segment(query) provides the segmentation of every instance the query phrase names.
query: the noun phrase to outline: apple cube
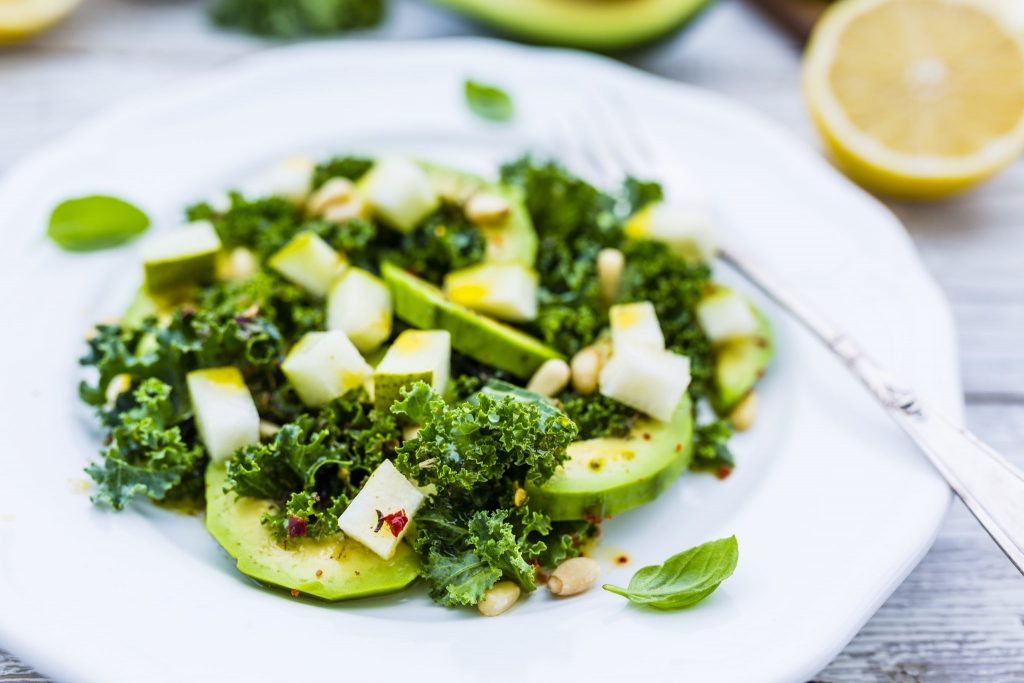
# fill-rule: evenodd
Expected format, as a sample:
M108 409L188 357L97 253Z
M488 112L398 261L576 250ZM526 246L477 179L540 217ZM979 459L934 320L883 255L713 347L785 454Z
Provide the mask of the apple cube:
M311 158L304 156L294 156L283 160L267 172L260 176L246 188L249 192L259 195L272 195L284 198L298 205L304 203L312 190L312 181L316 163Z
M449 300L495 318L516 322L527 322L537 318L539 276L531 267L517 263L487 263L451 272L445 277L444 286Z
M439 393L443 393L448 382L450 373L451 341L449 332L441 330L406 330L399 335L378 365L374 373L374 392L376 404L379 408L385 408L398 399L402 388L418 381L425 381Z
M321 406L363 385L372 374L372 369L345 334L340 331L308 332L291 350L282 365L282 371L305 405L312 407Z
M615 305L610 308L609 313L613 348L616 352L620 349L626 349L640 347L661 350L665 350L665 341L655 309L651 302L639 302Z
M426 172L419 166L411 161L400 159L385 159L377 162L360 184L362 192L374 213L395 229L404 233L410 232L424 219L439 208L441 200Z
M338 525L341 531L351 538L361 543L384 560L391 559L416 513L425 500L424 494L398 471L389 460L385 460L370 476L339 518Z
M689 357L661 350L640 347L625 349L617 348L610 359L601 370L599 381L599 390L601 394L627 405L659 420L669 421L691 382Z
M200 436L212 460L217 461L227 460L240 447L258 443L260 439L259 428L260 417L251 394L243 379L241 372L236 367L222 367L189 372L186 379L193 411Z
M752 335L757 331L758 323L749 303L740 295L730 290L721 289L701 300L696 309L698 322L708 338L713 343L723 342L730 339Z
M691 203L679 204L657 203L643 209L628 220L625 227L626 236L635 239L646 239L660 241L667 244L677 255L689 259L708 261L714 256L716 248L716 238L710 213L702 205Z
M304 231L295 236L290 242L272 255L268 261L268 265L287 279L305 289L316 296L322 297L326 295L330 286L347 265L344 257L336 251L325 241L313 232Z
M380 347L392 334L393 304L390 290L384 282L367 271L350 267L331 287L328 295L327 316L327 329L343 331L361 352L369 353Z
M181 285L213 281L216 274L217 257L223 246L212 224L208 221L196 221L155 237L144 244L142 248L145 282L148 289L153 292L165 291Z

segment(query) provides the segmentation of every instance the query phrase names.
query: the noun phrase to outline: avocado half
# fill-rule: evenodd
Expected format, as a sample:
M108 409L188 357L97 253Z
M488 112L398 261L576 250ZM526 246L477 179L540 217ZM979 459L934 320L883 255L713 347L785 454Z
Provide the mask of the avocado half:
M540 486L526 485L530 500L554 520L601 520L653 501L685 471L692 458L693 431L692 402L685 394L669 422L661 422L652 418L640 418L624 438L598 438L574 442L568 447L568 458L551 479Z
M677 29L710 4L711 0L435 0L438 4L452 8L516 37L536 42L604 51L622 50L652 41Z
M404 543L400 544L394 558L384 561L357 542L345 538L340 534L321 541L300 541L293 549L283 549L261 522L261 515L272 506L268 501L238 496L224 491L226 472L222 464L212 463L206 471L206 526L210 533L235 560L239 571L261 582L293 590L329 601L349 599L397 591L414 581L419 576L419 563L412 549Z

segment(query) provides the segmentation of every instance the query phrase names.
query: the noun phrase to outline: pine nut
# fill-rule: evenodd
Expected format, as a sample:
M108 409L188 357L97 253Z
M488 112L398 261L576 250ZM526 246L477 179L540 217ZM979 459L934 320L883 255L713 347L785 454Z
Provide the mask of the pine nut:
M600 573L600 568L597 562L592 559L584 557L577 557L566 560L557 567L549 579L547 585L550 592L560 596L571 596L587 590L595 583Z
M351 199L354 191L354 184L346 178L336 177L330 179L312 194L307 201L306 207L309 214L315 216L323 214L328 207L346 203Z
M514 499L513 501L516 508L521 507L526 502L528 495L526 490L522 488L516 488L514 495Z
M511 208L508 202L499 195L487 192L480 192L471 196L464 206L465 214L469 221L477 225L493 225L504 221L509 215Z
M617 249L606 248L599 252L596 263L600 289L601 300L606 306L614 302L618 294L625 263L624 255Z
M477 605L478 611L485 616L497 616L511 608L517 601L521 592L520 588L516 583L509 581L501 581L487 591L483 598Z
M366 215L366 203L360 196L354 196L344 202L330 205L323 212L322 217L326 220L335 223L343 223Z
M586 347L577 353L571 361L572 384L575 391L582 395L590 395L596 392L601 365L601 355L595 347Z
M266 420L261 420L259 423L259 434L262 439L268 439L273 437L280 429L280 425Z
M730 414L729 419L733 426L738 431L744 431L750 428L753 424L757 415L758 405L758 394L752 390L734 409Z
M542 364L528 382L527 389L545 396L554 396L561 392L569 383L571 372L569 365L560 359L551 359Z

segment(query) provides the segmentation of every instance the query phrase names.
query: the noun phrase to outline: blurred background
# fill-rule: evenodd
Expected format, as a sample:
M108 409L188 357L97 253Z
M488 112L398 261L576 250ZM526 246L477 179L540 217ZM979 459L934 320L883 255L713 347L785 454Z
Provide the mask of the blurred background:
M0 87L0 173L93 114L125 98L154 91L251 54L297 41L398 40L472 34L598 50L652 73L719 92L758 111L795 134L884 201L899 216L951 302L957 322L969 427L1020 465L1024 465L1024 164L1019 159L1024 130L1024 64L1018 44L1024 36L1024 0L895 0L908 5L966 4L970 11L950 27L949 17L929 18L930 9L889 18L899 30L857 25L842 13L893 0L844 0L814 29L827 2L815 0L233 0L0 0ZM836 661L816 681L1024 681L1024 593L1020 577L957 502L932 552ZM874 73L885 87L872 88L815 81L814 74L834 74L841 66L857 78ZM43 680L0 649L0 683ZM922 59L912 46L930 41L943 42L942 58ZM846 105L859 130L836 124L835 108ZM896 153L873 156L864 136L879 139ZM970 156L974 148L995 150L978 164ZM571 15L548 12L548 5L570 6ZM936 149L950 159L935 161ZM812 31L814 48L804 51Z

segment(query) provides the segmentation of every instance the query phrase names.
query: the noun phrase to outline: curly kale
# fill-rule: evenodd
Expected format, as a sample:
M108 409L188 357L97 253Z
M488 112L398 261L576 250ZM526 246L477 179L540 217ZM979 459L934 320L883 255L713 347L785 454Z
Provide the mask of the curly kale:
M567 457L566 448L578 436L576 426L560 411L540 397L510 385L493 382L468 400L451 406L422 382L404 391L402 400L392 406L393 414L421 425L418 436L399 447L395 466L422 485L432 485L437 492L416 517L418 532L413 544L424 563L424 572L434 598L446 605L471 605L479 601L487 590L503 577L518 583L525 591L536 588L535 568L576 553L586 524L554 525L546 516L515 500L521 482L544 483Z
M336 156L317 164L314 170L312 181L312 189L318 189L332 178L343 178L353 181L357 181L368 172L374 163L372 159L350 156Z
M152 377L142 383L132 392L134 406L120 413L118 425L112 429L110 445L101 451L102 460L87 467L86 471L96 484L96 491L92 498L94 502L108 504L119 511L139 494L156 501L178 498L193 498L201 494L201 473L205 458L202 448L195 444L195 432L191 421L180 421L181 408L173 398L172 387Z
M583 396L571 390L565 392L558 397L562 408L579 429L579 439L587 439L609 437L625 437L641 414L637 411L615 400L599 394Z
M319 409L298 416L291 422L282 426L270 441L242 448L227 462L227 488L241 495L274 501L277 510L264 515L263 521L282 542L287 538L287 522L289 518L302 520L306 526L306 537L320 538L337 532L337 519L366 478L384 459L393 457L399 442L401 433L393 416L368 409L366 392L352 392Z
M295 38L307 35L325 35L375 26L383 19L385 8L384 0L215 0L209 9L210 16L218 25L237 29L263 36L282 38Z

